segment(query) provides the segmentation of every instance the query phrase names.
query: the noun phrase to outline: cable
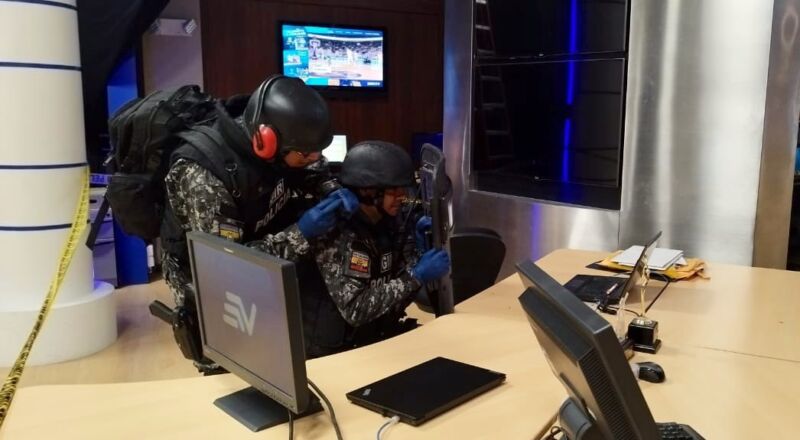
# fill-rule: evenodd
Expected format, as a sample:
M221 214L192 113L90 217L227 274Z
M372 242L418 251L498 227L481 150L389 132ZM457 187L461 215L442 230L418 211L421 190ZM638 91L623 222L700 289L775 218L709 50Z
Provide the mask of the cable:
M289 420L289 440L293 440L294 430L294 420L292 411L287 409Z
M617 307L612 306L608 306L604 312L607 313L614 315L619 311L619 308ZM637 312L627 308L625 308L624 311L633 314L638 317L642 316L641 315L641 314Z
M645 309L645 314L652 307L666 289L671 283L671 281L669 277L659 274L651 274L653 275L657 275L662 278L662 281L665 281L665 285L662 287L658 293L650 303Z
M332 423L334 427L336 434L338 440L342 440L343 438L336 418L334 410L332 405L328 399L320 389L309 379L307 382L318 396L325 403L329 410L331 418Z
M384 430L391 426L396 425L399 421L399 416L396 415L390 418L387 418L385 422L379 429L376 436L377 440L381 440L381 436Z
M557 440L559 439L555 436L562 433L563 433L563 431L561 427L557 426L553 426L550 430L550 432L541 439L544 440ZM562 437L562 439L564 438L566 437Z

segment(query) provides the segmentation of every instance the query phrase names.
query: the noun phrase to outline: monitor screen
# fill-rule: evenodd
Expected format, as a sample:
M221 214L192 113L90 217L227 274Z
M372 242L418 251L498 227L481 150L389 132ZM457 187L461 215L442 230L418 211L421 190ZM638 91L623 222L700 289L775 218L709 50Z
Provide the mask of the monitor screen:
M631 438L659 438L656 424L625 357L616 335L609 323L532 262L527 261L516 266L520 277L527 288L519 299L535 335L554 374L563 384L573 403L581 409L587 419L592 419L605 438L612 439Z
M385 40L385 33L382 29L359 27L328 26L293 23L281 23L280 29L282 70L284 75L301 78L309 86L327 89L364 89L381 90L385 88L384 48Z
M308 395L297 279L293 264L221 238L204 233L188 233L189 243L204 355L249 383L267 396L295 412L303 411L308 402Z
M330 162L339 163L343 162L347 152L347 139L346 135L334 135L332 141L322 152L323 156Z

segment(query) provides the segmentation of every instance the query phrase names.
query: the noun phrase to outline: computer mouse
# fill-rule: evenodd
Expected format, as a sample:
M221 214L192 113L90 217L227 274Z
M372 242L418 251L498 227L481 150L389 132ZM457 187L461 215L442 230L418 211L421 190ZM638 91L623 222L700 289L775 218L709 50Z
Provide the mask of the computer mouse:
M665 374L663 368L659 365L653 362L641 362L636 364L638 367L638 378L649 382L656 383L662 383L665 379Z

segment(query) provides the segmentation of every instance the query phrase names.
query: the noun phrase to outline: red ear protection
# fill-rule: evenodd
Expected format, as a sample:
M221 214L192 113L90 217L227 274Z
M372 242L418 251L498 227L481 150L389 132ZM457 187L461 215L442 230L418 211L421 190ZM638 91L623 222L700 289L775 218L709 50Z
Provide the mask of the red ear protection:
M272 160L276 155L278 148L277 149L278 142L277 135L271 126L261 124L258 129L258 130L253 136L252 142L254 153L260 158L266 160Z

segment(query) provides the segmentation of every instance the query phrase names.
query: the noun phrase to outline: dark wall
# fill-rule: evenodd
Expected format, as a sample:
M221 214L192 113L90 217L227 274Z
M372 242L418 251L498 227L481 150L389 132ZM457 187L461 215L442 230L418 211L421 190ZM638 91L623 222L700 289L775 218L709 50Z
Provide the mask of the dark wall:
M367 139L379 139L394 142L408 148L413 132L438 132L442 130L443 72L443 0L201 0L203 31L203 59L205 88L214 95L223 96L239 93L249 93L266 77L279 71L278 22L282 20L332 24L378 26L386 28L386 52L384 58L386 65L387 95L378 97L328 98L335 132L348 135L350 144Z

